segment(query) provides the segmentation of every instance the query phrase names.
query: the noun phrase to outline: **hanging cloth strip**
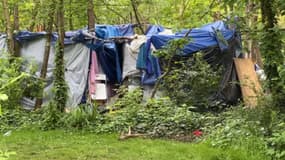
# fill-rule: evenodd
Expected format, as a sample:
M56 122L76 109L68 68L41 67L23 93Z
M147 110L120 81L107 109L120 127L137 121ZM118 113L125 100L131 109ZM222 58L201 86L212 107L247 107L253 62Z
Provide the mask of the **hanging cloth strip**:
M89 74L89 96L90 96L96 93L96 74L100 73L99 72L99 68L98 65L97 56L95 51L92 51L91 56L91 64Z

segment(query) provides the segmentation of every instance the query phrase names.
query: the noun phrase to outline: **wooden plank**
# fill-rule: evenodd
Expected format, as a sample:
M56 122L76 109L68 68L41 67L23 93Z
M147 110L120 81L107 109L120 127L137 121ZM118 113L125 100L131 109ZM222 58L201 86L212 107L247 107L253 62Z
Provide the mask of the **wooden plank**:
M257 106L257 100L258 96L262 93L262 89L256 73L255 71L254 64L251 59L244 59L234 58L234 61L240 84L243 98L245 105L252 108Z

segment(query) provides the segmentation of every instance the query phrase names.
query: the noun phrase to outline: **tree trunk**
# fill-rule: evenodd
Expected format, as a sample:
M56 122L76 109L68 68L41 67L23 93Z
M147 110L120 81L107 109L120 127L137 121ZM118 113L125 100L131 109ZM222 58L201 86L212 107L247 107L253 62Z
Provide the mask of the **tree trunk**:
M72 5L73 1L71 0L69 0L69 28L71 31L74 30L73 21L73 16Z
M67 86L65 82L65 74L64 55L64 38L65 34L64 27L64 0L58 0L57 9L57 29L59 36L58 40L58 44L55 57L55 67L54 74L55 78L54 83L55 90L54 97L54 101L56 106L59 111L63 112L66 106L67 94Z
M11 23L9 12L8 4L8 0L2 0L3 12L4 17L5 19L5 23L7 35L8 46L8 50L11 55L14 56L14 44L13 33L13 29Z
M29 31L33 32L34 30L35 25L36 23L35 24L36 20L36 16L37 17L40 5L40 1L38 0L34 0L35 6L32 12L32 14L31 19L32 19L29 29Z
M41 73L40 78L45 81L47 72L49 58L50 52L51 43L52 37L53 23L55 12L55 7L56 3L55 0L53 0L49 6L49 10L47 22L47 28L46 33L47 31L46 39L44 55L43 59L43 63L41 69ZM36 109L40 108L42 104L43 100L43 93L44 91L42 89L41 97L36 99L35 108Z
M19 12L18 3L17 1L14 5L14 31L17 31L18 32L20 28L19 23ZM18 47L20 47L18 42L15 40L14 41L14 52L15 56L18 56L16 57L21 56L18 54L20 54L19 52L20 48Z
M90 32L94 32L95 34L95 20L94 7L93 0L88 0L88 7L87 11L88 19L88 29Z
M278 71L278 66L282 66L284 58L282 54L281 55L282 43L280 33L274 29L275 25L277 25L276 13L274 7L275 0L270 1L266 0L260 0L261 3L262 21L264 24L264 31L262 41L263 42L261 46L263 56L265 61L264 66L265 73L267 74L267 79L269 83L269 88L272 92L272 93L277 95L282 87L282 85L280 88L280 79Z

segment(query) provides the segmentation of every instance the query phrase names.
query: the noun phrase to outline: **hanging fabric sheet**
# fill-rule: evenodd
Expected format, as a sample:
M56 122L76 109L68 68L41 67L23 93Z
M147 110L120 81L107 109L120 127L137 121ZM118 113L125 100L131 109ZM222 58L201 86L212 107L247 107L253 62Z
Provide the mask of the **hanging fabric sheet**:
M89 93L90 97L91 95L96 93L96 76L99 72L98 62L97 60L97 56L95 51L92 51L91 56L91 64L89 74Z
M140 35L129 44L130 43L125 43L123 46L123 53L124 57L123 64L123 76L122 74L123 79L124 79L129 76L134 74L139 73L139 71L136 66L137 62L139 62L138 59L138 54L140 53L140 49L146 41L146 36L142 35Z
M116 46L114 42L109 42L105 43L101 43L96 45L93 45L89 46L95 50L97 54L97 57L102 68L107 77L108 82L113 83L120 83L122 79L121 63L120 61L119 54L117 50Z

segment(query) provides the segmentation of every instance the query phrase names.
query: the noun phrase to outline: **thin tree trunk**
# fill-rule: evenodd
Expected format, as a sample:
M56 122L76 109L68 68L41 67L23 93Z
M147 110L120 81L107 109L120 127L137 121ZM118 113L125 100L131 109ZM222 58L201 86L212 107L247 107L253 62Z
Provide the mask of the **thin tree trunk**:
M11 25L10 15L9 14L8 1L6 0L2 0L3 12L4 17L5 19L5 23L7 35L8 46L8 50L11 55L14 56L14 44L13 33L13 29Z
M40 4L39 0L34 0L35 6L32 12L32 14L31 19L32 19L29 29L29 31L33 32L34 30L34 29L36 22L36 17L37 17L40 5Z
M18 32L20 28L19 23L19 13L18 2L16 2L14 6L14 31L17 31ZM18 56L16 57L21 56L18 54L20 54L19 52L20 48L18 47L20 47L18 42L15 40L14 41L14 52L15 56Z
M273 9L275 1L274 0L270 1L266 0L260 0L261 9L262 17L262 21L264 25L264 34L265 36L263 40L262 49L263 54L265 62L264 64L264 68L265 72L267 75L267 79L269 83L269 88L276 96L282 87L279 86L280 79L278 71L278 66L282 66L283 64L283 60L284 58L281 53L282 42L280 37L278 33L277 32L273 30L274 26L277 25L276 13L274 7Z
M139 26L140 31L141 29L142 34L146 34L145 33L144 31L141 23L138 15L137 5L135 0L131 0L131 4L135 15L136 20Z
M153 90L151 94L151 97L149 98L154 98L155 95L161 83L161 82L163 79L165 77L170 73L172 65L172 62L175 55L174 55L168 60L167 67L166 73L165 71L160 77L159 76L156 82Z
M71 0L69 0L69 28L70 30L74 30L73 22L73 18L72 5L73 1Z
M65 34L64 27L64 0L58 0L57 13L57 30L59 35L58 42L58 48L56 52L56 56L55 63L56 63L55 80L54 84L56 88L55 97L56 105L59 111L63 112L66 106L67 94L67 87L65 81L65 77L64 58L64 38Z
M94 7L93 0L88 0L88 7L87 11L88 19L88 29L90 32L94 32L95 34L95 20Z
M56 2L53 0L49 6L50 9L49 10L47 24L47 31L45 47L44 55L43 60L43 65L42 63L40 78L43 80L47 79L46 78L47 71L49 58L50 52L51 43L52 37L53 24L55 12L55 8ZM36 109L40 108L42 104L43 100L43 92L45 91L41 91L41 97L36 99L35 108Z
M245 44L246 52L245 57L248 58L252 58L253 61L255 61L255 58L253 54L251 49L252 45L253 41L252 43L252 37L251 39L250 34L248 31L245 36L245 41L246 39ZM247 5L246 3L246 8L245 12L247 16L246 21L246 22L248 26L248 27L252 27L253 23L252 21L253 21L252 17L253 7L253 2L250 0L248 0Z

